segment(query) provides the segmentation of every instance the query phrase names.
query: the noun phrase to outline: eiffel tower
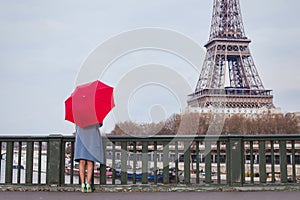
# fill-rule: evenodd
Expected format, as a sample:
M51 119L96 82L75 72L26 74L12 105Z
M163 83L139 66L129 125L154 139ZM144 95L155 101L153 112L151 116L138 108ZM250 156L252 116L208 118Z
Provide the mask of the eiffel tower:
M265 89L253 61L249 48L251 40L246 37L243 24L239 0L214 0L213 11L209 40L205 46L207 50L206 55L198 82L194 93L189 95L188 106L190 111L199 111L206 112L212 108L217 108L229 113L262 113L274 109L272 90Z

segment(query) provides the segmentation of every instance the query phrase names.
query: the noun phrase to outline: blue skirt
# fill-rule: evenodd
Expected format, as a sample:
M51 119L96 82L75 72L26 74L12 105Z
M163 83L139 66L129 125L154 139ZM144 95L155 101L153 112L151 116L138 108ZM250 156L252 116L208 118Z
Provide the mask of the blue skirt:
M99 127L98 125L93 125L95 126L91 126L83 128L76 126L76 132L75 147L74 160L77 161L84 159L82 160L87 160L104 164L104 156L102 138L100 134Z

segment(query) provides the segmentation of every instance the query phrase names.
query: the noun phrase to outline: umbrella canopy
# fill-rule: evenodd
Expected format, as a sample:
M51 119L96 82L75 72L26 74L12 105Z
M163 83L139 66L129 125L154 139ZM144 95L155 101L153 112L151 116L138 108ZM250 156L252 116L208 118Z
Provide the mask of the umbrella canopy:
M97 80L93 82L78 86L76 88L69 98L65 102L65 120L67 120L74 123L82 128L88 126L96 124L102 123L104 119L114 106L113 92L113 88Z

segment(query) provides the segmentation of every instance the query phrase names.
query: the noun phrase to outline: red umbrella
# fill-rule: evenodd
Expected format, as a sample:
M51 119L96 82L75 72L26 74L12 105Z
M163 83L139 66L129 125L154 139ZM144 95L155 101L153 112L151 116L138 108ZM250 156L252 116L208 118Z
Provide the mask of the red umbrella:
M65 102L65 120L72 122L81 127L84 127L96 124L102 123L104 119L114 106L113 92L113 88L97 80L93 82L78 86L77 86L75 90L71 95Z

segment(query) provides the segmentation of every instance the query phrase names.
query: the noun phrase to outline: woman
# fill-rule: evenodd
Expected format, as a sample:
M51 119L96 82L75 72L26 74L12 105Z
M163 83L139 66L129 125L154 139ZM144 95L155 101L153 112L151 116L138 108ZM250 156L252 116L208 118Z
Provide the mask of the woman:
M82 128L76 125L76 130L75 151L74 160L79 162L79 169L81 185L81 192L92 192L91 184L94 167L94 163L97 162L101 164L104 164L103 146L99 128L103 124L94 125Z

